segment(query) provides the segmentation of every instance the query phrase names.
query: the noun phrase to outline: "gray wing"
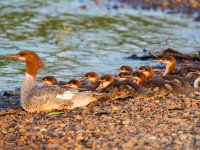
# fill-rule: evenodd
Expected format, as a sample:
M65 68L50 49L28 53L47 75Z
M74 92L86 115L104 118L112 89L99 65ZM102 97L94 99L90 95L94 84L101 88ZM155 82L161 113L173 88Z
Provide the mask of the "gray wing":
M71 108L75 100L77 101L80 96L80 98L89 97L93 97L93 94L88 92L83 89L77 89L69 87L64 86L52 85L45 85L41 86L35 86L31 91L27 98L26 102L27 110L34 111L43 111L57 109L67 109Z

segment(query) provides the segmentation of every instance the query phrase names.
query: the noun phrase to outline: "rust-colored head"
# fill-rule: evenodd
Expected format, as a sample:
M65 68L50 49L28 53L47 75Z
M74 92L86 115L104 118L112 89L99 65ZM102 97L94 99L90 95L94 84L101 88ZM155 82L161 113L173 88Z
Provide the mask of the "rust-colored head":
M44 77L40 80L38 81L42 81L40 82L48 84L52 85L57 84L57 79L53 76L47 76L45 77Z
M70 80L67 84L67 86L75 88L80 88L81 86L81 84L79 80L73 79L74 80Z
M138 80L137 81L137 84L141 85L144 84L147 79L145 74L139 71L134 73L132 74L134 75L132 75L134 79Z
M34 52L29 50L25 50L23 51L18 52L20 53L15 54L11 54L7 55L8 58L12 58L19 59L25 61L26 65L26 74L27 72L30 76L31 75L36 78L37 71L41 68L44 68L45 66L42 59Z
M89 72L84 75L84 79L90 80L92 83L96 83L99 79L99 75L95 72Z
M150 66L141 66L139 69L139 71L145 74L147 78L148 79L152 78L154 73L153 70L154 69Z
M118 69L114 70L116 72L132 72L132 70L133 72L132 67L128 66L122 66Z
M101 82L99 86L96 90L99 91L102 89L106 88L107 87L113 83L114 81L113 77L110 75L103 75L101 78Z

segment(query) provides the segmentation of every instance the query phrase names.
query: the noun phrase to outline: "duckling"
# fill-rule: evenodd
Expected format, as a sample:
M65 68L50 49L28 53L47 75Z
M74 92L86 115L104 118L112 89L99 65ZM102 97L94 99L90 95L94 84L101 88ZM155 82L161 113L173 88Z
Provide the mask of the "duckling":
M191 72L194 72L194 70L196 71L200 71L200 66L198 64L194 66L188 66L180 68L179 70L175 72L176 66L176 59L172 56L167 56L163 57L161 59L155 60L153 61L155 62L159 62L166 65L166 67L165 71L163 75L170 75L174 74L186 77L190 77L189 78L191 77Z
M190 87L190 85L186 82L184 78L177 75L166 75L162 76L156 76L159 77L165 80L176 83L181 86L185 87L186 88ZM154 76L154 72L152 67L150 66L141 66L139 69L139 71L145 74L147 78L147 80L153 78Z
M85 89L89 91L95 91L97 87L97 85L87 84L82 84L80 80L72 79L74 80L70 80L66 85L67 86L75 88L80 88Z
M154 76L154 72L152 67L150 66L141 66L138 70L144 73L147 79L147 80L153 77Z
M39 82L46 83L44 84L54 85L58 83L56 77L52 76L46 76L44 77L40 80L36 80Z
M89 83L82 83L82 87L83 87L89 90L94 91L95 91L97 87L98 87L100 83L100 79L99 75L95 72L90 72L86 73L82 79L81 78L81 82L83 80L89 81Z
M107 75L102 76L101 78L101 82L99 86L96 90L96 91L101 92L116 94L132 94L133 97L134 93L138 91L140 87L136 84L134 83L130 80L121 80L121 81L114 78L113 76L109 75L105 74Z
M131 76L132 78L132 73L130 72L121 72L117 75L119 76L116 76L116 79L121 80L125 80L130 79L128 80L132 79Z
M157 93L163 95L163 94L166 95L171 93L173 94L186 93L186 90L182 87L176 84L169 81L163 79L159 77L155 78L150 78L148 81L147 78L144 73L138 71L138 72L133 73L133 78L137 80L137 84L141 85L148 89L152 90Z
M81 82L79 80L73 79L67 82L69 83L65 84L70 87L77 88L81 88Z
M89 72L85 74L83 78L84 79L88 80L92 83L94 84L98 84L99 82L100 77L99 76L96 72Z
M154 62L159 62L163 64L166 64L166 68L164 73L162 74L165 75L169 75L174 73L176 66L176 59L172 56L163 56L165 57L160 58L162 59L154 60Z
M118 69L112 71L119 72L133 72L133 71L132 67L128 66L122 66Z

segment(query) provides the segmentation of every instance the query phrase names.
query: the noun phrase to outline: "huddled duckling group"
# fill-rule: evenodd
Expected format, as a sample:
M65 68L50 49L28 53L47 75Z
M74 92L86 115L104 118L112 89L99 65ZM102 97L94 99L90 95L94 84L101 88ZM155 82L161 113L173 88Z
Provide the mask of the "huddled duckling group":
M122 66L119 68L112 71L116 72L120 72L116 75L106 74L101 77L95 72L89 72L84 75L82 79L73 79L63 85L69 86L75 88L82 88L88 90L97 92L106 93L124 94L126 93L133 94L139 93L141 89L149 90L156 94L165 95L172 93L173 94L181 94L186 93L192 88L200 88L200 66L191 67L194 69L188 69L183 76L182 70L185 71L186 67L183 67L176 71L176 59L172 56L165 56L160 59L154 60L154 62L158 62L166 65L164 73L160 70L156 72L154 71L153 67L149 66L142 66L137 70L133 71L132 66ZM49 76L42 78L42 83L53 84L57 84L57 79L53 76ZM186 78L188 73L192 73L196 77L195 81L189 78ZM193 83L190 82L193 81Z

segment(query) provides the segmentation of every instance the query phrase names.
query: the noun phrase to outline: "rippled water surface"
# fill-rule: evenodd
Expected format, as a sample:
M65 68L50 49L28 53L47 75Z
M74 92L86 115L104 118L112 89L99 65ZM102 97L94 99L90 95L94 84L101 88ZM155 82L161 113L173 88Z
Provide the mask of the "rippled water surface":
M53 0L48 1L32 0L27 1L19 0L1 0L0 3L0 56L0 90L11 89L15 87L19 87L24 77L25 66L23 62L9 59L4 57L5 54L12 53L16 53L22 49L27 49L35 51L44 58L46 65L46 70L39 71L38 78L46 75L54 75L61 80L67 80L79 77L83 74L89 71L96 71L101 74L104 73L111 73L112 70L122 65L130 65L136 68L140 65L151 63L150 61L143 61L124 59L128 56L134 53L138 54L142 54L142 48L159 50L170 47L186 53L194 53L200 50L200 25L196 22L186 16L176 15L167 15L161 12L157 12L140 10L134 10L128 6L118 9L108 9L107 2L101 3L97 6L93 1L89 1L79 0L81 1ZM61 29L62 24L66 25L66 29ZM87 6L86 10L84 7L80 8L83 4Z

